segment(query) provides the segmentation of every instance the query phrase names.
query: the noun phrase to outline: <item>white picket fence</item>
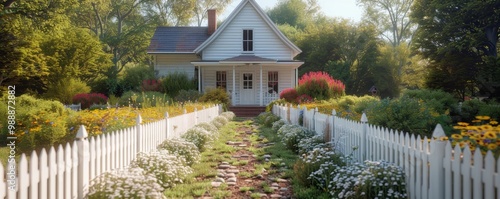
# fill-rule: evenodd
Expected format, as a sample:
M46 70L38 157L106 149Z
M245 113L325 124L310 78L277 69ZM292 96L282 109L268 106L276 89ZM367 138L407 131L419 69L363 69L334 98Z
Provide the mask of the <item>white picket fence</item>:
M364 113L360 122L354 121L342 118L336 116L334 109L331 115L322 114L315 109L310 110L298 107L275 105L273 109L273 113L293 124L299 124L299 117L302 111L303 117L303 126L329 138L340 147L344 154L352 154L355 160L359 162L366 160L385 160L401 167L405 170L409 199L454 199L458 198L471 199L491 199L495 198L500 199L500 158L496 160L490 150L484 157L477 149L473 155L467 146L463 151L458 146L453 149L450 142L418 137L405 133L368 124L368 119ZM444 136L444 131L438 124L433 133L433 137L439 137Z
M188 113L170 118L166 112L165 119L155 122L144 124L139 114L136 126L106 134L100 135L89 139L84 126L80 127L74 142L49 148L48 153L44 148L40 153L32 152L29 161L23 153L17 165L17 172L15 180L16 190L9 190L9 181L11 169L5 168L0 162L0 199L6 198L11 199L17 198L24 199L58 199L83 198L87 193L90 181L104 172L119 168L127 167L136 156L137 152L147 152L152 150L164 140L178 137L195 125L201 122L209 122L221 113L222 106L219 105Z

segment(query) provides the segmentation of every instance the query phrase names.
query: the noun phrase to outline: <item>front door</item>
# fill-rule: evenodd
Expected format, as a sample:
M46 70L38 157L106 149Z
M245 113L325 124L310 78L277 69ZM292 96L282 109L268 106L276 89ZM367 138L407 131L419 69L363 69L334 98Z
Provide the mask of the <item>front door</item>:
M241 90L240 103L243 104L255 104L254 101L255 97L254 88L255 86L253 80L254 80L253 76L254 77L253 73L245 72L243 73L242 74Z

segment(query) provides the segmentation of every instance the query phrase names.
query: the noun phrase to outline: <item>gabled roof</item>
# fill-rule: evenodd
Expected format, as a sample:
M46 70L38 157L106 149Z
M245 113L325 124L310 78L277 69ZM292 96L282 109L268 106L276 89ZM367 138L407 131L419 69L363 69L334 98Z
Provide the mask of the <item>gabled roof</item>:
M207 33L208 27L157 27L153 37L152 36L151 42L147 50L147 52L151 54L160 53L191 53L201 44L209 38L209 36Z
M289 47L294 51L294 56L302 52L301 50L279 31L277 27L262 9L254 0L242 0L236 8L229 16L225 21L210 37L194 50L195 53L199 53L205 49L209 45L222 33L240 12L248 3L254 7L257 12L277 36Z
M233 57L219 61L222 62L229 62L234 63L238 62L251 63L264 63L262 62L276 63L277 61L278 60L274 59L265 58L253 55L238 55L240 56Z

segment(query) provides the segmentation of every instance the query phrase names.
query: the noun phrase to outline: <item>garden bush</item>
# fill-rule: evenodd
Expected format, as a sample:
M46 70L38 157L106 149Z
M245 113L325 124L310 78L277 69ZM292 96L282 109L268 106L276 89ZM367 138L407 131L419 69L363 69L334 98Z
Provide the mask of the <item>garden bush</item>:
M273 123L281 119L280 118L280 117L277 116L273 114L271 114L267 116L264 120L262 124L266 127L272 127Z
M16 149L18 154L25 153L29 154L34 150L40 151L43 148L48 148L57 144L62 144L62 143L67 132L67 123L76 113L70 109L66 109L59 101L37 99L27 95L22 95L16 98L16 114L15 135L17 138ZM0 110L6 110L0 113L3 118L7 118L7 96L4 96L0 105ZM7 124L7 120L1 120L1 133L2 137L6 137L8 133Z
M331 166L330 164L322 164L318 172L313 173L314 177L320 180L326 180L328 183L328 189L332 197L345 198L361 198L365 199L380 198L407 198L407 194L405 180L405 174L402 168L390 163L383 161L367 161L363 164L356 163L345 166L336 166L336 167L331 174L330 179L326 179L323 177L325 173L324 171L328 171Z
M158 199L163 199L163 192L164 188L159 184L155 176L146 174L144 170L140 168L128 168L105 172L93 180L91 182L86 198L91 199L114 198L135 198Z
M49 84L48 87L47 91L43 94L44 98L48 99L57 100L64 104L71 104L73 101L73 96L80 93L89 93L91 89L90 88L86 83L78 79L74 78L69 78L69 77L58 81L54 83Z
M289 149L295 152L296 153L298 153L298 145L301 140L307 138L314 136L315 132L312 131L298 125L286 124L279 129L277 134L281 139L282 143Z
M294 165L294 173L299 183L305 186L314 186L323 190L328 190L328 187L324 185L328 182L331 173L331 169L325 167L324 170L320 170L322 165L326 163L329 165L346 165L342 160L342 155L327 147L323 148L318 146L319 147L312 147L311 145L312 150L308 151L300 156L300 158ZM316 175L322 177L316 180ZM323 172L320 176L319 171Z
M159 145L157 147L158 150L165 150L169 152L169 153L178 157L183 157L186 161L187 165L191 166L195 163L199 162L200 158L200 152L199 152L197 147L193 143L181 140L173 139L167 139Z
M228 111L226 112L221 113L220 117L221 116L225 117L228 121L232 121L234 119L235 115L233 112Z
M208 89L203 96L199 98L199 101L202 102L208 102L216 104L223 104L224 107L223 108L227 110L227 108L231 105L231 101L230 100L229 95L225 90L218 88L216 89Z
M279 104L277 105L282 104L286 104L287 102L283 99L276 99L278 100L274 100L267 105L265 111L266 112L272 112L272 109L274 105Z
M319 71L321 72L310 72L303 75L299 80L299 84L297 88L297 92L299 96L304 95L309 96L317 100L327 100L327 99L340 97L345 94L345 85L341 81L333 79L328 73Z
M299 155L302 154L304 154L315 149L320 148L329 148L332 146L328 143L325 143L324 138L322 135L316 135L314 136L305 138L300 140L297 146L298 146L298 151Z
M385 127L391 129L395 129L424 137L426 135L429 139L432 135L433 131L439 122L447 132L451 131L451 119L448 115L442 114L441 115L434 112L425 106L425 104L420 103L418 99L414 99L407 97L401 97L401 98L394 100L385 99L374 105L367 111L367 115L369 123Z
M214 118L211 122L213 125L219 129L221 128L229 122L227 118L223 116L218 116Z
M172 98L175 98L180 91L183 90L196 90L197 86L193 80L189 79L186 73L171 73L161 80L162 87L162 91Z
M281 119L281 120L276 121L272 123L272 127L271 127L274 133L275 132L276 132L284 125L288 123L286 121Z
M297 103L297 101L296 101L299 95L298 94L296 89L294 88L286 88L288 89L284 89L280 94L280 99L284 99L286 102L291 103Z
M81 108L83 109L87 109L91 107L91 106L95 104L100 105L106 104L108 99L104 94L98 93L79 93L81 94L76 94L73 98L73 103L76 104L81 103Z
M186 164L186 160L182 157L174 156L163 150L162 150L145 153L142 152L138 153L136 158L131 163L130 167L137 167L142 168L145 172L145 174L150 174L155 176L159 184L164 188L169 188L175 186L176 184L183 183L187 176L193 172L193 169Z
M214 134L214 135L218 133L218 128L211 123L206 122L202 122L197 124L193 127L197 127L202 128L206 130L210 133Z
M199 91L195 90L181 90L174 99L177 102L188 102L186 101L194 102L198 101L201 96L204 96Z
M145 92L150 91L156 92L160 91L161 83L161 81L156 79L145 79L147 80L143 80L141 86L141 91Z
M148 80L155 79L155 73L153 68L149 66L143 65L136 65L138 66L133 66L124 70L124 74L122 79L119 82L119 83L121 87L125 92L128 91L141 91L141 86L144 82L144 80ZM153 91L157 91L159 90L155 90Z
M405 97L417 99L426 104L426 106L432 110L437 112L439 114L443 114L446 112L450 112L454 115L457 111L458 100L454 98L452 94L439 90L429 90L423 89L425 90L408 90L402 93L402 97Z
M269 112L265 112L261 113L255 118L257 122L257 123L261 124L265 124L264 123L267 117L272 116L270 115L274 115L273 113Z
M214 135L205 129L200 127L194 127L189 129L180 137L183 139L194 144L198 149L201 152L205 151L209 146L214 139Z

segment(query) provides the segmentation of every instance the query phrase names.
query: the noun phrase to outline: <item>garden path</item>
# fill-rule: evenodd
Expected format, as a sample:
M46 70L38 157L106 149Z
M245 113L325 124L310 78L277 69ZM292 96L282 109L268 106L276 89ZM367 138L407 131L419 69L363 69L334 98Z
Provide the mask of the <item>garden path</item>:
M237 122L236 135L232 141L227 141L226 145L236 148L231 155L231 161L221 162L217 165L217 176L211 184L213 189L218 189L222 186L232 193L228 198L291 198L292 195L291 184L288 179L281 179L284 164L276 164L271 158L271 154L265 154L263 149L274 144L267 141L265 137L258 134L258 126L254 124L245 121ZM200 198L209 199L215 198L207 194Z

